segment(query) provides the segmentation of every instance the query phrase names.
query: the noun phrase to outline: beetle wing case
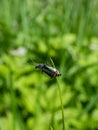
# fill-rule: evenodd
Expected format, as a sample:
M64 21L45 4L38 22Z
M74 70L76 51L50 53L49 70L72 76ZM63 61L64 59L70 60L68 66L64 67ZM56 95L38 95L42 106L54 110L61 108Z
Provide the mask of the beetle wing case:
M61 75L57 69L56 71L56 69L45 64L38 64L34 67L39 69L43 71L41 72L43 72L50 76L50 77L54 77L59 76Z

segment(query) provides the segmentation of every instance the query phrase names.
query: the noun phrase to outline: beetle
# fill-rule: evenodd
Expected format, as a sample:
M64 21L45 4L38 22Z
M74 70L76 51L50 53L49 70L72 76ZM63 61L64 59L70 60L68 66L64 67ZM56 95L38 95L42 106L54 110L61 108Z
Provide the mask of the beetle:
M50 66L46 64L40 63L42 64L38 64L34 67L37 69L43 70L41 71L45 73L49 76L52 77L62 76L61 75L61 74L57 69Z

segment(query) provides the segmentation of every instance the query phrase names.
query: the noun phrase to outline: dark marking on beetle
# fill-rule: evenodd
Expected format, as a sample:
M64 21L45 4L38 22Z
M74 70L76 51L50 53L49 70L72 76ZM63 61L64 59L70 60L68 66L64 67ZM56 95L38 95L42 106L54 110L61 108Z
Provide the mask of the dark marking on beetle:
M34 67L39 69L43 71L41 72L43 72L50 76L50 77L54 77L61 76L61 74L57 69L47 65L48 64L46 64L40 63L42 64L38 64Z

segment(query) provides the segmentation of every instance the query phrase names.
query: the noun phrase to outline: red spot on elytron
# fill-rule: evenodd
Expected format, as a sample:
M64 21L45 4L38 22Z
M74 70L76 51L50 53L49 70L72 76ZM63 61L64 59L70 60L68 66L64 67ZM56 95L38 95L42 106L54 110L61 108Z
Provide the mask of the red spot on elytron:
M55 77L59 75L59 72L57 71L53 73L53 77Z

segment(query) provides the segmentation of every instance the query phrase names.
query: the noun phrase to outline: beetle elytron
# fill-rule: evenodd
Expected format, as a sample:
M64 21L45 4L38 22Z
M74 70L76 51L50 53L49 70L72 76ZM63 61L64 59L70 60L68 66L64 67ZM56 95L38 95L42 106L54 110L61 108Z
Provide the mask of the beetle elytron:
M41 72L43 72L50 76L50 77L54 77L61 76L61 73L55 68L51 67L46 64L40 63L42 64L38 64L34 67L39 69L43 71Z

